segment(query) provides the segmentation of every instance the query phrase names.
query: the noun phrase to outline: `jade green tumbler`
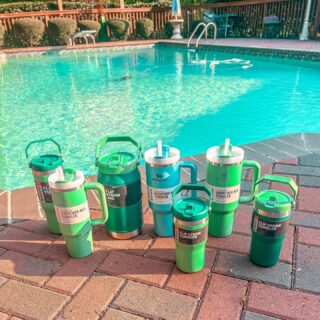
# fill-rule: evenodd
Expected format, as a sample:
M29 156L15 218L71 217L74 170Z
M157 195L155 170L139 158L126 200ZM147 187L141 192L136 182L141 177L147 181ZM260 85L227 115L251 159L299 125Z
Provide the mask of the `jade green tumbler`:
M219 146L213 147L207 150L206 181L207 185L212 191L212 203L211 208L212 210L209 221L209 234L215 237L226 237L232 234L234 215L235 211L238 207L239 203L252 202L256 189L255 183L260 175L260 165L255 161L244 160L244 150L238 147L232 147L228 138L225 143ZM243 167L253 167L253 177L251 193L249 196L240 197L240 192L242 171Z
M282 247L283 241L285 239L291 216L291 210L295 202L298 191L298 188L295 182L291 179L286 177L270 175L266 175L256 182L257 186L262 181L267 181L285 184L289 185L294 193L293 198L286 193L276 190L266 190L259 193L255 196L254 204L251 227L252 231L252 235L249 258L256 265L267 267L274 266L278 262Z
M98 183L85 183L83 172L70 168L63 169L63 175L56 173L49 177L49 183L58 220L61 232L62 232L70 256L77 258L82 258L91 254L93 250L92 231L92 226L104 224L108 217L108 213L105 195L103 186ZM97 190L99 194L102 211L102 217L95 219L91 219L87 196L86 192L93 189Z
M205 265L205 250L208 234L208 217L210 208L211 192L206 186L193 184L185 184L176 188L173 192L173 204L171 209L174 219L174 235L176 247L176 264L179 269L184 272L189 273L197 272L203 269ZM196 191L205 191L209 197L209 201L206 201L196 196ZM178 199L177 195L184 190L190 190L195 191L189 196Z
M57 154L48 153L34 157L29 161L29 166L32 170L33 175L38 198L41 205L42 210L44 211L49 231L54 234L61 234L55 211L51 193L49 186L48 179L51 174L58 173L62 173L63 168L62 167L63 161L61 153L61 147L56 141L51 138L47 138L45 139L35 140L30 142L26 147L25 152L27 159L29 159L29 150L31 146L36 145L43 144L49 142L56 145L58 149L59 153Z

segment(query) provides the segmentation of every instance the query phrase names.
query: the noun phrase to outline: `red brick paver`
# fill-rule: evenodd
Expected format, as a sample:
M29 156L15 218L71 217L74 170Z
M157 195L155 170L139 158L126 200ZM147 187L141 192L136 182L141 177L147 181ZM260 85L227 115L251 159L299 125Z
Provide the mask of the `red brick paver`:
M249 251L251 239L250 237L233 233L233 234L228 237L224 238L217 238L210 236L208 238L207 246L223 250L232 251L242 253L248 253Z
M11 280L4 285L4 286L0 288L0 309L7 313L13 314L24 319L33 319L46 320L53 319L55 315L59 312L68 299L68 297L64 295L39 288Z
M304 211L309 211L313 212L320 213L320 188L299 187L298 200L298 209Z
M27 255L11 251L7 251L4 255L1 256L0 263L0 273L5 275L9 277L20 279L26 282L29 282L36 285L42 285L53 273L57 271L61 264L53 261L48 261L37 258L32 257Z
M127 279L137 280L144 283L153 285L161 287L163 286L171 271L173 266L171 263L132 255L126 253L113 251L108 256L99 268L99 271L102 272L123 277Z
M294 157L292 158L290 158L285 160L281 160L279 163L283 164L287 164L296 165L298 164L298 158Z
M266 165L261 167L261 173L260 175L262 176L266 174L271 174L272 172L273 165ZM248 172L246 179L246 180L250 180L251 181L253 177L253 171L251 168Z
M112 300L117 292L120 288L124 281L124 280L110 276L102 275L94 275L83 287L67 307L62 314L60 318L63 319L75 319L80 320L95 319L99 319L99 318Z
M63 266L46 284L47 288L71 295L75 293L80 287L93 273L98 267L105 257L107 253L106 251L96 250L93 254L85 258L81 259L71 259L66 263Z
M101 320L141 320L145 319L145 318L135 315L119 310L111 308L109 308L105 315Z
M49 232L46 220L40 219L36 220L29 220L18 222L12 225L12 227L13 227L25 230L26 231L33 232L45 235L49 235L51 237L57 237L57 235L52 234Z
M11 210L12 218L17 219L29 219L31 218L36 219L41 217L38 206L37 197L36 192L34 187L30 188L26 188L14 190L13 189L11 197L12 201L12 208Z
M151 248L147 251L147 255L151 257L155 257L164 260L172 261L175 262L175 242L173 238L157 238Z
M166 290L129 281L114 302L114 306L128 312L138 313L138 314L153 318L159 319L176 320L178 319L189 320L193 319L197 304L197 300L191 297Z
M115 249L123 251L128 251L135 254L144 255L145 251L149 246L153 240L149 236L143 235L127 240L118 240L114 239L107 234L104 227L98 227L94 232L94 245L104 248Z
M251 235L251 227L252 211L252 207L253 206L249 205L240 204L238 208L235 213L233 229L233 232L243 233L244 234Z
M283 289L263 284L253 283L250 288L248 301L246 309L256 312L265 314L270 316L283 318L286 319L309 320L315 320L319 319L319 313L320 297L315 295Z
M38 257L46 259L55 260L63 264L63 263L67 262L70 258L69 254L68 254L65 242L62 236L61 236L50 245L45 247L36 254Z
M46 236L22 230L17 228L12 227L8 227L0 232L0 247L24 253L30 254L34 254L38 252L45 247L51 243L54 239L49 236Z
M213 320L217 319L221 320L240 319L242 307L246 299L247 281L232 278L220 275L214 274L210 280L209 286L205 294L204 299L201 305L199 313L197 319L201 320L201 319L205 320L209 319Z
M298 242L304 244L312 245L316 246L320 246L320 231L319 229L315 229L302 227L298 227Z
M215 259L217 251L210 249L206 249L206 261L205 268L199 272L191 274L185 273L181 271L175 266L172 274L166 286L169 289L182 293L190 295L197 297L200 297L206 284L210 271Z

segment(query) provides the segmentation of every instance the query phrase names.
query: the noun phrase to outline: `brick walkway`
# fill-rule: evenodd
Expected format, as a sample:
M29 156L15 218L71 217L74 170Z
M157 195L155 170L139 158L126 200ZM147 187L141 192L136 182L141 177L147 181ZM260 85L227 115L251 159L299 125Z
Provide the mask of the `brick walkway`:
M319 319L320 297L320 154L308 154L300 157L263 166L263 173L284 174L294 178L300 186L299 195L288 236L285 240L280 262L273 268L260 268L250 263L247 256L250 242L251 205L241 205L236 214L233 236L223 239L209 237L207 247L206 268L197 274L183 274L175 268L174 240L154 237L151 211L147 208L146 193L143 197L145 223L142 235L133 240L117 241L108 237L102 227L97 227L94 232L95 254L79 261L68 257L62 237L53 236L47 232L45 222L40 218L33 188L22 189L11 193L12 217L23 218L22 213L32 214L35 219L13 223L8 226L0 226L0 319L136 319L227 319L261 320L282 319ZM1 212L8 209L6 199L0 196ZM251 178L251 172L246 172L244 185L248 185ZM93 196L90 201L92 209L98 207ZM273 186L285 190L282 186Z

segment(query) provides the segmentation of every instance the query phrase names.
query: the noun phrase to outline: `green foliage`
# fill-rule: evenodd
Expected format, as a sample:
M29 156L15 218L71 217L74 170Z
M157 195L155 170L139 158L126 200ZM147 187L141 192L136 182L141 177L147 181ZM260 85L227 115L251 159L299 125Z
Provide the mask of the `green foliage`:
M108 29L109 27L110 36L111 40L126 40L128 36L128 32L130 24L129 21L128 21L124 19L111 19L106 22Z
M15 45L23 47L28 47L37 46L41 44L43 38L45 27L44 23L40 20L32 18L24 18L15 21L13 27L13 40Z
M137 36L142 38L145 39L150 39L152 32L153 34L154 29L154 25L152 20L148 18L142 18L136 22L136 30Z
M29 2L21 2L5 4L0 4L0 13L12 13L23 12L38 11L47 10L47 4L43 2L31 2L27 1Z
M99 30L100 32L101 27L100 23L94 20L83 20L78 22L78 26L80 29L80 31L87 30L96 30L98 34Z
M164 26L164 31L165 37L170 39L172 37L173 33L173 26L169 21L165 23Z
M50 19L48 22L48 36L49 44L54 45L65 45L67 44L70 37L73 33L75 33L77 27L77 23L75 20L67 18L56 18L54 19Z

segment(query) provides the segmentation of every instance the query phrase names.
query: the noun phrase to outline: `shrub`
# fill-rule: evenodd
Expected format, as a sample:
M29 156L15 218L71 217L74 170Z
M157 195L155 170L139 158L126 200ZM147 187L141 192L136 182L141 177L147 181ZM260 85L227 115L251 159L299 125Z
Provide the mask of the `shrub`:
M164 28L164 33L166 37L167 38L171 38L173 34L173 26L169 21L165 23Z
M78 26L82 32L82 30L96 30L98 34L99 30L100 32L101 27L100 23L94 20L83 20L78 22Z
M152 20L148 18L142 18L136 22L136 30L137 36L142 38L144 39L148 39L152 36L151 35L154 30L154 25Z
M65 45L67 44L70 37L76 31L77 25L76 21L72 19L66 18L57 18L53 19L48 20L48 36L49 44L54 45Z
M30 18L24 18L15 21L13 27L13 32L14 44L18 46L26 47L30 47L40 45L42 41L44 33L45 27L44 23L38 19Z
M0 4L0 13L15 13L19 12L38 11L47 10L47 4L44 2L34 2L26 1L28 2L8 3L4 4Z
M110 38L113 40L126 40L128 36L128 32L130 24L129 21L128 21L124 19L111 19L106 22L108 29L109 27L110 34Z
M1 48L4 44L4 41L5 29L3 25L1 23L0 25L0 46Z

